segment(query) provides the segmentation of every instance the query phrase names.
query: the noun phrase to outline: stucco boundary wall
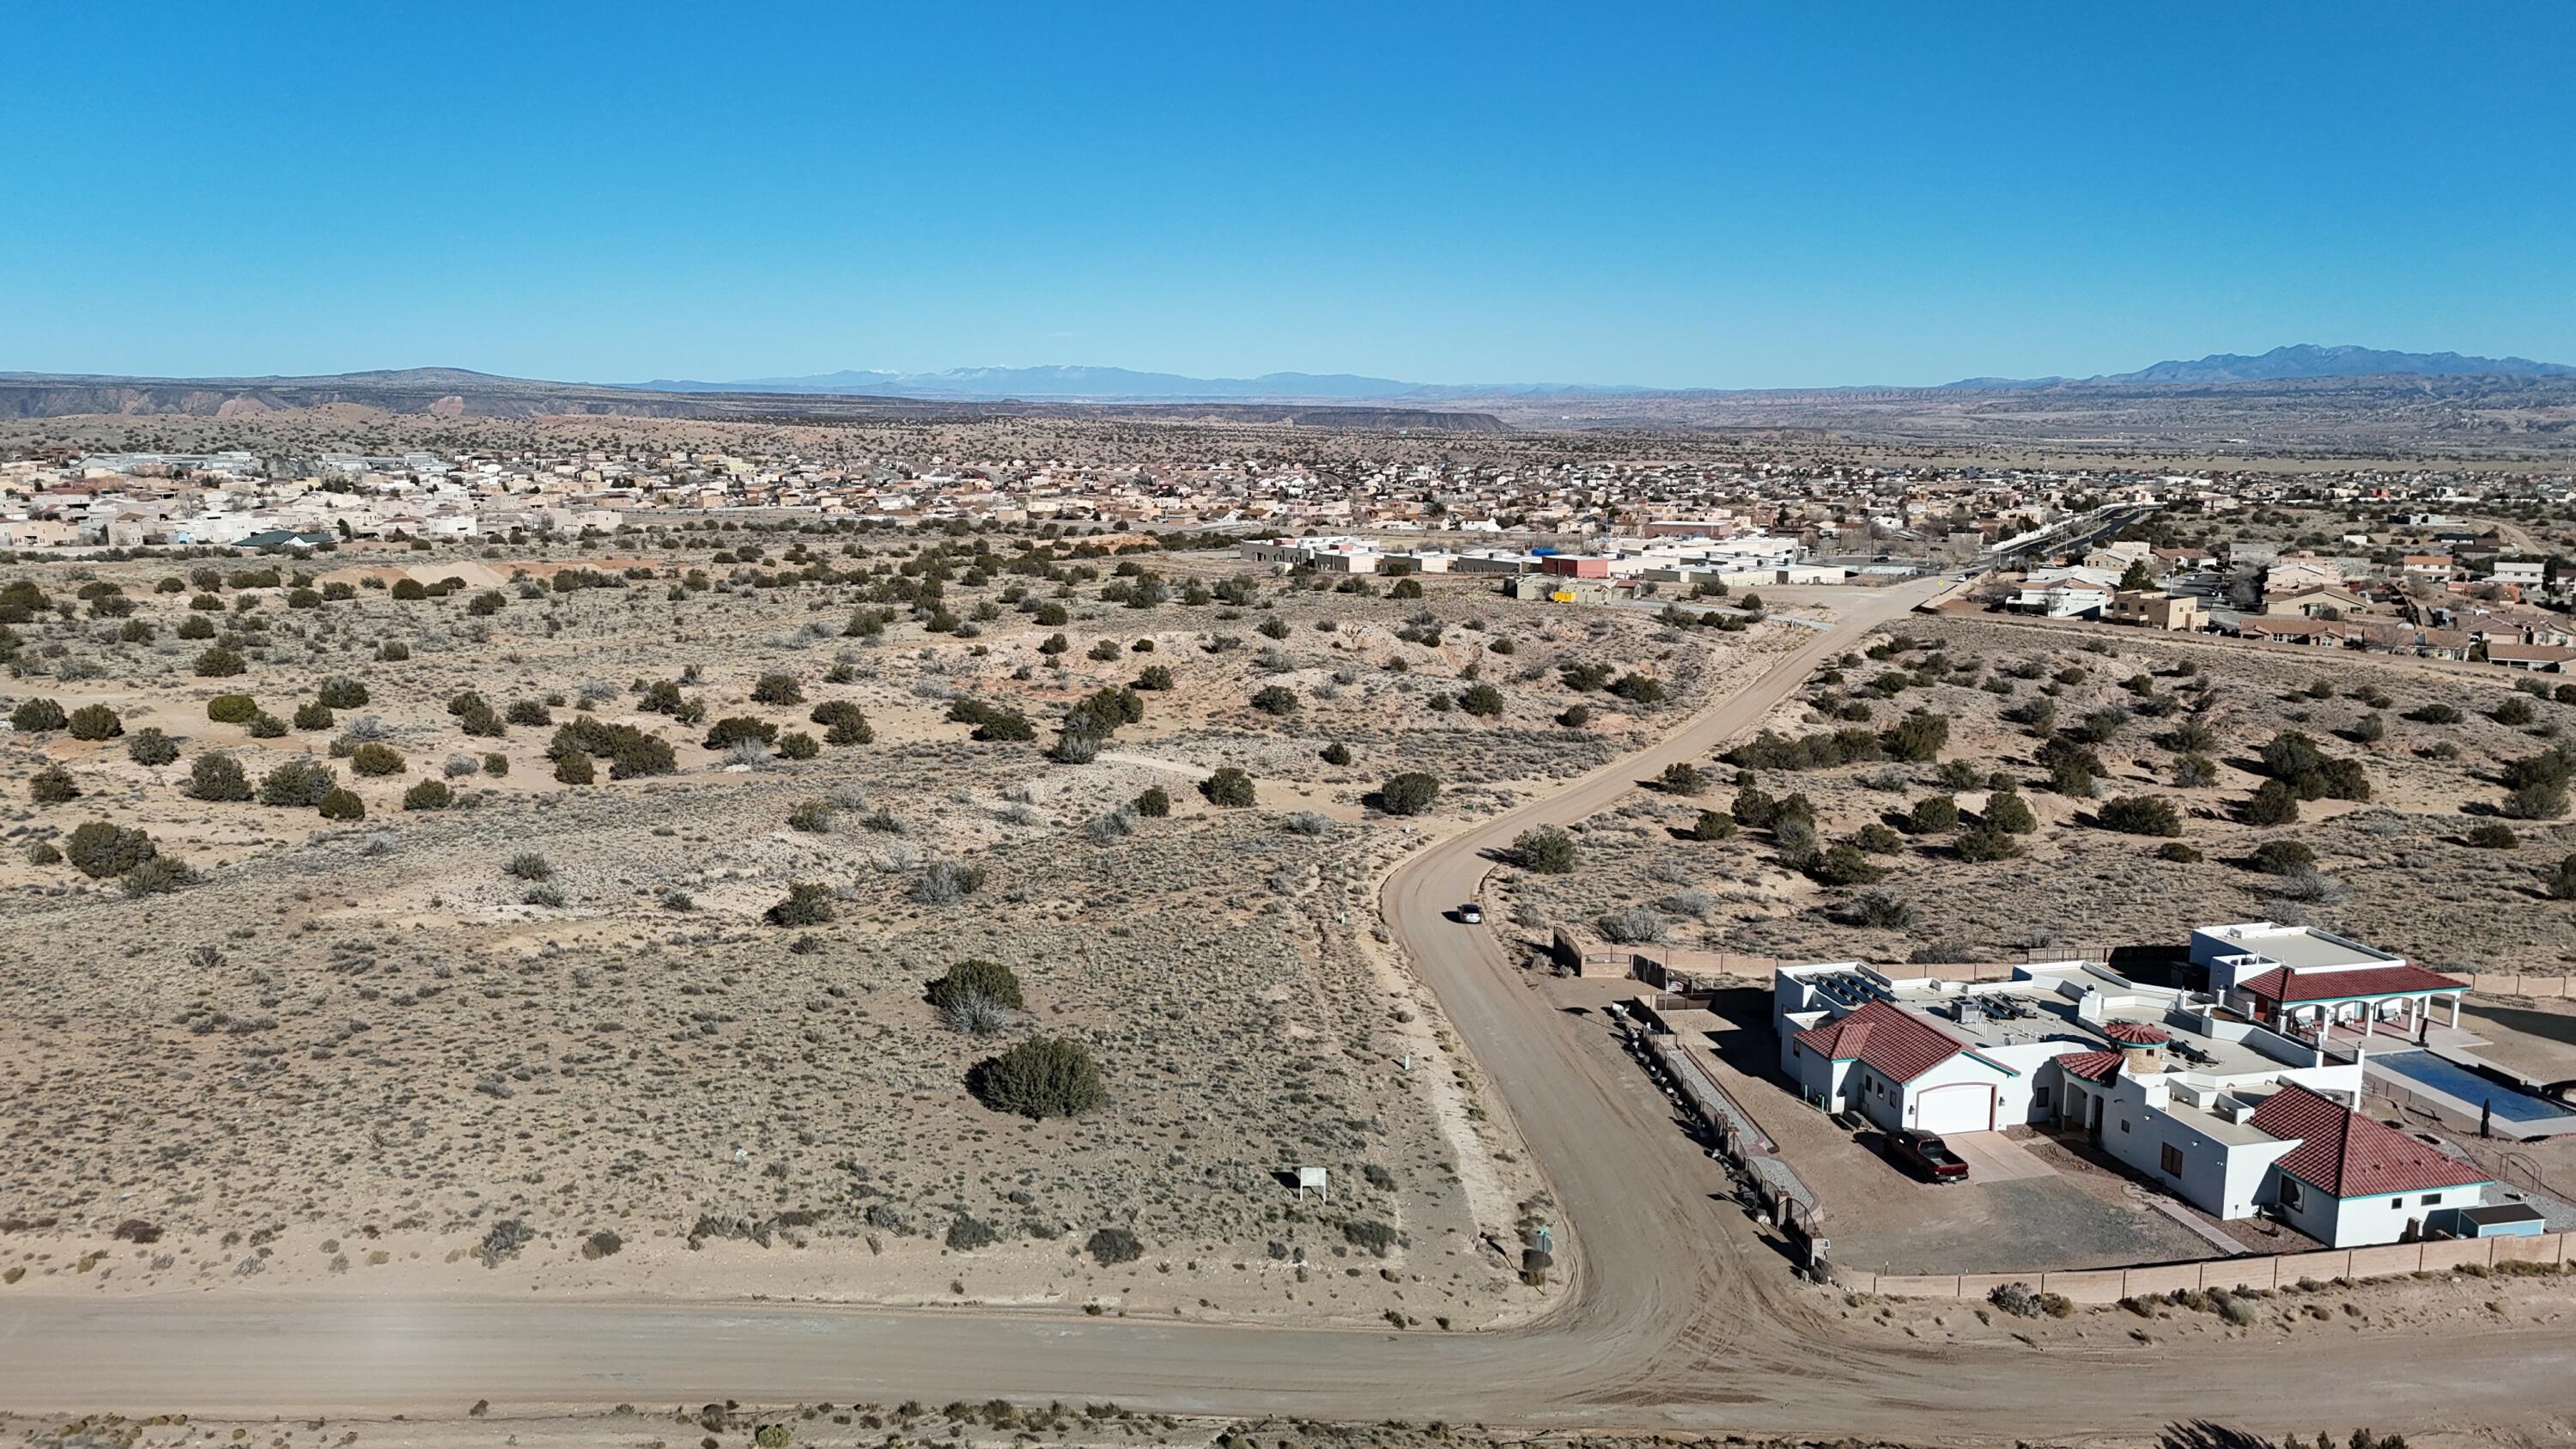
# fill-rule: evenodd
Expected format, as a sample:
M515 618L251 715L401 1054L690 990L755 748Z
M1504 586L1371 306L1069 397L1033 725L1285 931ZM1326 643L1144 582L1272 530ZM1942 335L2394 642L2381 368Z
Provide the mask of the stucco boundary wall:
M2383 1278L2516 1262L2563 1268L2569 1260L2569 1233L2522 1237L2444 1239L2352 1249L2091 1270L1945 1275L1905 1275L1834 1272L1834 1282L1850 1291L1890 1297L1983 1301L1996 1287L2016 1282L2084 1304L2110 1304L2127 1298L2197 1290L2272 1290L2310 1280Z
M2472 993L2489 996L2559 999L2576 998L2576 973L2481 972L2443 969L2443 973L2466 984ZM1954 966L1873 966L1894 978L1905 978L1931 975L1942 979L1981 980L2010 975L2012 967L1987 964ZM2025 952L2031 963L2079 960L2100 962L2111 959L2112 945L2064 943Z
M1579 956L1616 956L1638 980L1664 990L1685 990L1695 983L1724 978L1765 981L1781 968L1817 964L1812 958L1760 957L1685 948L1656 947L1644 952L1621 954L1611 947L1588 953L1577 946ZM2006 962L1931 963L1871 963L1869 967L1893 980L1997 981L2010 979L2018 965Z
M2467 982L2472 992L2485 995L2512 996L2546 999L2562 999L2576 995L2576 976L2565 974L2542 974L2507 972L2450 972L2455 978Z
M1627 974L1661 989L1683 989L1696 981L1717 978L1765 979L1782 967L1815 964L1809 960L1749 956L1681 948L1659 947L1633 954L1579 939L1560 939L1556 954L1567 971L1588 975ZM2468 972L2447 972L2478 995L2548 999L2576 999L2576 973ZM2011 979L2018 962L1908 963L1871 963L1871 968L1894 980L1995 981ZM2027 953L2031 961L2107 960L2111 954L2107 946L2060 945Z

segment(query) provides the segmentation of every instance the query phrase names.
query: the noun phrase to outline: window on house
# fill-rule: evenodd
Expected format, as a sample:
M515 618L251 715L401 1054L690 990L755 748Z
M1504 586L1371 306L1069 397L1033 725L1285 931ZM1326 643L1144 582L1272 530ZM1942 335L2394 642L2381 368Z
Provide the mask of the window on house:
M2430 1193L2422 1196L2420 1205L2428 1206L2438 1205L2442 1200L2442 1193Z
M2285 1209L2297 1210L2301 1205L2302 1197L2300 1184L2296 1180L2285 1176L2282 1180L2279 1201Z
M2393 1197L2390 1202L2390 1206L2394 1209L2402 1209L2404 1205L2404 1200L2402 1196L2399 1197Z
M2160 1168L2168 1175L2180 1176L2183 1171L2183 1158L2180 1149L2172 1143L2162 1144L2160 1152Z

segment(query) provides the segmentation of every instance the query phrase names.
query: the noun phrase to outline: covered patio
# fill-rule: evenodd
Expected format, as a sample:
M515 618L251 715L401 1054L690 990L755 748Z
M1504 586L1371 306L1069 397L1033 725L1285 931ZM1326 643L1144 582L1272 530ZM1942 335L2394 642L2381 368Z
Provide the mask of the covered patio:
M2320 1044L2341 1056L2348 1056L2357 1050L2366 1054L2419 1047L2439 1052L2472 1052L2490 1041L2464 1026L2456 1026L2437 1008L2434 1017L2413 1022L2411 1032L2403 1019L2384 1020L2376 1016L2329 1023ZM2301 1035L2300 1040L2319 1041L2314 1035Z
M2366 1047L2388 1041L2427 1045L2434 1030L2460 1036L2460 1004L2468 984L2409 963L2347 971L2295 971L2279 967L2245 979L2236 985L2252 1018L2285 1036L2322 1045L2357 1044Z

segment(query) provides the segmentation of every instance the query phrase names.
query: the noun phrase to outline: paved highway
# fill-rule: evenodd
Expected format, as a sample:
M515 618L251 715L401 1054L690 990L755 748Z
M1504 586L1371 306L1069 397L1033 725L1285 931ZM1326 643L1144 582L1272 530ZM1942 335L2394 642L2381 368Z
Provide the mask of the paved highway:
M1556 1013L1486 930L1453 925L1443 913L1476 893L1490 851L1528 827L1592 814L1673 760L1694 759L1753 724L1827 656L1931 591L1929 583L1848 595L1845 625L1803 641L1752 686L1702 712L1660 743L1419 853L1388 876L1382 900L1394 932L1497 1087L1560 1199L1559 1253L1573 1275L1567 1299L1538 1323L1481 1334L1168 1324L1033 1313L662 1302L297 1299L232 1292L115 1299L28 1299L0 1308L0 1402L18 1410L450 1416L487 1397L495 1412L718 1400L1091 1399L1177 1412L1473 1422L1559 1428L1724 1430L1989 1442L2146 1433L2176 1419L2207 1418L2268 1432L2370 1422L2384 1430L2472 1424L2564 1425L2576 1398L2565 1331L2448 1326L2438 1340L2309 1334L2278 1343L2236 1340L2137 1346L2107 1326L2096 1349L1890 1348L1846 1330L1834 1295L1797 1284L1730 1201L1721 1169L1677 1136L1668 1108L1598 1021Z

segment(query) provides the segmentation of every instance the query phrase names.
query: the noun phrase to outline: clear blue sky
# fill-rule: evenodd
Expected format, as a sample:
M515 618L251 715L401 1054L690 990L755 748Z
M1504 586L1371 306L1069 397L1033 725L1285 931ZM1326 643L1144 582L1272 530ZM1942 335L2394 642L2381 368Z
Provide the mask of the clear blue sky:
M2568 95L2576 5L2315 4L1946 6L1072 5L73 4L34 0L0 23L16 61L0 99L0 369L212 375L444 364L550 379L620 380L1070 362L1214 375L1341 370L1436 382L1527 380L1774 387L2122 370L2159 359L2304 341L2576 359L2576 178Z

